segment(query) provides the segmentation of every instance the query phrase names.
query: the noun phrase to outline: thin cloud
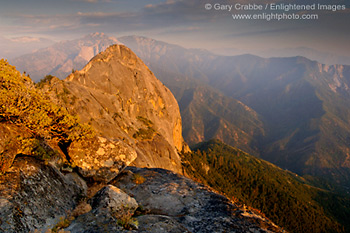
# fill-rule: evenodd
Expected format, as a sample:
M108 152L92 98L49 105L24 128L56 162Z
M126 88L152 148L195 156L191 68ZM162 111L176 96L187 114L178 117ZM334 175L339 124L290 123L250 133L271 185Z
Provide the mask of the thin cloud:
M238 37L242 38L251 36L285 34L289 31L296 31L296 28L302 31L306 27L314 29L321 28L327 31L329 27L336 31L339 27L344 27L346 21L340 22L340 19L349 18L349 10L339 12L331 17L329 16L327 24L323 20L313 21L284 21L276 22L254 21L232 21L231 12L218 11L205 9L205 3L216 4L218 0L169 0L158 4L141 3L139 10L121 11L117 7L115 12L93 11L89 11L85 9L69 14L15 15L8 15L7 18L11 18L14 24L7 28L3 24L0 28L3 31L11 31L13 35L33 34L46 34L62 36L63 35L80 35L90 33L98 30L106 33L119 34L135 33L142 34L150 34L154 33L166 35L177 34L193 33L193 35L203 35L207 34L221 36L226 35L229 37ZM234 4L238 3L243 4L253 3L262 4L283 2L280 0L222 0L219 4ZM313 2L313 0L297 0L294 2L288 0L283 3L289 3L308 4ZM83 1L89 3L106 2L106 0L70 0L73 1ZM336 4L343 4L344 0L336 2ZM327 0L317 0L323 3ZM239 33L233 33L229 34L230 31ZM337 23L338 27L333 25Z
M264 35L265 34L273 36L275 34L280 34L286 32L290 32L296 30L300 30L300 28L276 28L276 29L258 30L243 32L239 33L235 33L227 35L227 37L247 37Z
M19 14L21 15L11 15L14 19L15 24L19 25L18 30L22 30L24 29L27 31L31 31L34 33L39 33L42 31L47 31L48 28L51 29L65 28L66 29L73 29L79 26L79 19L73 14L67 14L45 15L25 15Z
M76 1L89 3L93 3L106 2L111 2L111 0L70 0L72 1Z
M186 27L172 28L166 29L159 33L156 34L161 35L171 35L175 33L177 34L180 33L193 33L198 32L204 29L202 27L194 26L188 26L190 27Z

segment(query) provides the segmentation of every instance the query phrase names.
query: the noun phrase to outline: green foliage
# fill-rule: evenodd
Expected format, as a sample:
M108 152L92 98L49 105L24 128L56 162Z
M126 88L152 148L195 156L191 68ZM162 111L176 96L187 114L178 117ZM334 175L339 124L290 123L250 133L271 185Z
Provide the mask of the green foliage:
M153 128L149 127L147 128L140 128L137 132L133 134L133 136L135 139L148 140L152 140L153 138L156 133L156 132Z
M133 134L133 136L135 139L146 140L152 140L156 133L156 131L153 127L153 122L146 118L141 116L139 116L136 118L146 126L146 128L140 128L137 132Z
M63 100L64 103L67 104L69 103L69 97L73 98L71 100L71 104L74 104L75 100L76 102L76 97L74 95L70 96L70 94L71 94L69 90L64 86L62 92L58 94L57 95L58 98Z
M187 172L194 178L224 193L230 197L262 211L265 215L277 224L285 228L290 232L343 232L342 228L338 222L331 215L332 213L323 207L325 198L319 198L325 195L334 197L337 201L340 198L335 195L308 185L305 180L290 172L281 169L265 161L256 158L242 151L226 145L216 140L213 140L206 143L199 144L195 149L197 151L183 155L184 166ZM332 207L345 205L345 203L339 203ZM336 202L328 199L331 203L335 204ZM350 202L347 199L347 206Z
M136 229L137 228L139 223L138 223L137 219L133 218L134 214L134 212L129 209L128 206L124 206L122 205L120 212L114 214L117 219L117 224L125 229L130 230Z
M55 77L51 75L47 75L37 83L36 84L37 87L39 88L43 88L45 84L51 81L51 80Z
M5 150L0 152L0 165L1 173L5 172L12 163L16 154L22 154L32 156L45 161L59 154L49 146L48 142L58 145L68 145L71 141L94 137L94 133L91 127L85 124L80 124L75 116L70 115L66 109L58 106L47 99L36 87L43 87L44 83L50 81L53 77L48 75L42 81L35 85L29 77L21 74L5 60L0 60L0 121L10 124L13 124L25 129L28 135L13 140L16 145L10 145L4 149L12 149L11 153Z
M1 59L0 64L0 120L22 125L26 126L28 128L37 136L43 138L54 139L58 141L70 141L79 139L90 138L93 136L93 132L90 127L79 123L77 117L70 115L67 110L54 104L44 97L35 87L32 81L26 76L20 74L13 66L9 65L7 61ZM51 78L47 76L47 80Z
M48 160L53 157L59 155L59 153L51 148L46 144L44 140L35 138L25 138L19 137L18 140L20 144L20 149L19 153L35 157L41 160Z
M137 119L142 122L145 126L150 127L154 126L153 125L153 122L146 118L141 116L138 116Z
M128 230L132 230L137 228L139 224L137 219L133 218L130 216L124 216L124 217L117 219L117 223L118 225L123 227L123 228Z

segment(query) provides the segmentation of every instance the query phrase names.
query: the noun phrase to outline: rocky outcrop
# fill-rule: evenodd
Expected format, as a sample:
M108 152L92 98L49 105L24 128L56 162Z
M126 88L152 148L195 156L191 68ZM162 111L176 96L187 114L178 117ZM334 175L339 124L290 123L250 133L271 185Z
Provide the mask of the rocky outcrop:
M280 232L283 231L267 219L253 213L240 208L223 196L215 193L209 190L204 186L184 177L163 169L145 169L130 167L125 170L121 175L111 182L114 185L107 185L99 191L88 201L93 209L90 212L80 215L69 224L71 225L63 230L74 233L99 232L147 232L156 233L171 232L175 233L194 232Z
M42 229L52 229L61 219L65 217L69 211L73 210L78 200L84 192L80 186L66 178L63 174L53 166L29 157L20 157L15 159L13 164L9 171L0 177L0 230L3 232L27 232Z
M143 169L133 167L123 173L120 178L115 180L113 184L117 186L134 198L142 207L144 215L136 217L139 224L139 232L279 232L283 231L267 219L253 213L240 208L223 196L213 192L204 186L184 177L163 169ZM142 182L135 182L143 177Z
M101 189L90 201L92 208L94 208L94 212L108 211L109 212L118 218L129 213L134 213L138 206L138 204L135 199L130 197L123 191L112 185L108 185Z
M108 185L98 191L94 197L89 200L92 208L92 211L80 216L71 223L69 227L64 230L74 232L118 232L123 231L123 226L133 223L130 220L135 211L138 207L138 204L135 199L129 196L123 191L112 185ZM134 228L137 228L136 224Z
M99 181L107 183L118 175L120 171L127 166L137 158L137 154L135 150L123 142L119 140L114 140L114 141L101 137L94 137L93 139L76 141L71 144L68 149L68 153L71 161L74 165L78 167L79 173L86 178L90 177L94 179L95 181Z
M144 167L159 167L182 173L181 161L177 151L189 150L182 137L182 129L181 118L178 105L172 93L160 82L140 59L129 49L122 45L113 45L103 52L94 57L81 71L76 71L63 81L52 79L42 90L55 102L66 107L73 115L77 114L82 122L89 123L97 132L98 136L122 141L136 150L138 156L133 165Z
M64 175L54 166L30 157L23 156L16 158L10 170L0 177L0 229L5 232L46 232L51 229L55 231L64 230L72 233L103 232L202 232L281 232L283 231L267 219L237 206L226 198L191 180L168 170L130 167L125 170L116 178L102 188L86 202L84 201L87 193L86 181L74 172ZM90 193L93 186L90 179L87 179Z

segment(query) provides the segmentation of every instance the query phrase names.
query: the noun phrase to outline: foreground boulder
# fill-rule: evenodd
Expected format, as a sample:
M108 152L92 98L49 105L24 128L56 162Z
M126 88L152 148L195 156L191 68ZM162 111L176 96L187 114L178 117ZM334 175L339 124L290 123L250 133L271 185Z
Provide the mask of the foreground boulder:
M74 232L118 232L123 231L123 228L127 227L131 227L132 221L132 217L135 211L138 207L138 204L135 199L131 197L117 187L110 185L103 188L95 194L95 196L89 200L92 210L85 214L80 216L73 221L68 228L64 229L67 231ZM137 228L136 224L133 228Z
M9 171L0 177L0 228L2 232L26 232L33 231L37 229L51 229L74 208L83 191L80 187L67 179L53 166L29 157L21 157L15 159L13 164Z
M118 218L120 216L126 215L130 213L134 213L138 206L138 204L134 198L132 198L123 191L116 187L112 185L108 185L99 191L90 201L92 208L94 208L94 212L100 212L107 211L114 215Z

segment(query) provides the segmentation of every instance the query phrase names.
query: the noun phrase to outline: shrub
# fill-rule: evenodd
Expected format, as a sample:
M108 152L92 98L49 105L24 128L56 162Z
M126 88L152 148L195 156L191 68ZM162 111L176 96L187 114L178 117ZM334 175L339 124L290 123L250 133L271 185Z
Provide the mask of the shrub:
M140 116L138 116L137 119L138 120L142 122L143 124L149 128L151 128L153 126L153 122L150 120L144 117Z
M114 216L117 217L117 224L127 230L131 230L139 228L138 227L138 223L137 219L133 218L134 212L130 210L126 211L123 206L121 212L122 213L124 213Z
M54 150L48 145L46 144L44 140L35 138L24 138L20 137L16 140L18 140L20 144L20 147L19 154L23 154L35 157L41 160L48 160L53 157L60 154L59 153L59 152Z
M45 84L51 81L51 80L55 77L51 75L47 75L37 83L36 84L37 87L39 88L43 88Z
M69 227L71 223L74 219L73 217L69 217L67 218L61 217L60 220L55 226L52 230L52 232L62 232L62 229ZM65 232L64 230L63 232Z
M34 134L42 138L56 139L58 141L70 141L80 139L93 137L93 132L91 127L87 125L79 124L77 117L70 115L67 110L54 104L45 98L35 87L31 79L17 71L14 66L9 65L8 62L2 59L0 62L0 118L2 121L6 121L17 124L23 125L30 129ZM53 77L47 76L47 80Z
M156 133L156 132L153 128L149 127L147 128L140 128L137 132L133 134L133 136L135 139L148 140L152 140L153 138Z

